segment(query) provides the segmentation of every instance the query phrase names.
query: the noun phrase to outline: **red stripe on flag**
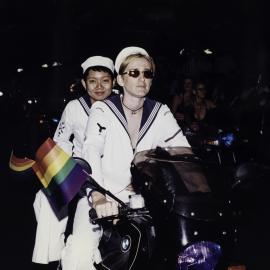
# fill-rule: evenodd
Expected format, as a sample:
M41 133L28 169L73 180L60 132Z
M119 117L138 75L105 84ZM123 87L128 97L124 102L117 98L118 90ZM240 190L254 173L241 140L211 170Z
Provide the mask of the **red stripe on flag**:
M56 143L50 138L48 138L38 149L36 153L36 161L41 161L56 145Z
M23 171L28 169L32 167L32 166L35 162L35 161L31 159L24 157L26 158L19 158L14 155L13 151L12 151L9 162L9 167L14 171Z

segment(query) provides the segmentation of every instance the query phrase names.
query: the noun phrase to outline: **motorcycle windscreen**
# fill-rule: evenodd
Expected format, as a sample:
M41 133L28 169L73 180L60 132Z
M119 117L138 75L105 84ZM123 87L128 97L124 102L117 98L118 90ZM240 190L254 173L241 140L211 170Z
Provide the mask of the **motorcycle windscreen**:
M208 193L212 191L204 172L201 160L196 156L187 152L187 148L183 147L173 147L171 148L158 148L153 150L143 151L136 154L131 169L133 185L136 192L140 192L151 201L156 201L171 210L173 206L173 201L176 196L187 195L195 193Z

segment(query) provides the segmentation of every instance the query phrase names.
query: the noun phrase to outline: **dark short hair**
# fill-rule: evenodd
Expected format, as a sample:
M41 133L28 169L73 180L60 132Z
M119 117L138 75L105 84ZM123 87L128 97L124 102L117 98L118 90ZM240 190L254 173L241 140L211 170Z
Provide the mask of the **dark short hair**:
M87 68L84 73L83 75L83 79L86 81L88 75L90 71L90 70L100 72L105 72L109 74L110 75L112 80L114 79L114 75L112 71L108 68L103 66L92 66L88 68Z

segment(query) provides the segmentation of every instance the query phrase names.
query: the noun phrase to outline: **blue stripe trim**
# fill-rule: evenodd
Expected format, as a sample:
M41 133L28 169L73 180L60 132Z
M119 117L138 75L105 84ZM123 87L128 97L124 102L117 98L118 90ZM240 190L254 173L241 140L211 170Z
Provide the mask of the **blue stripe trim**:
M105 99L103 102L108 106L118 119L125 129L128 134L128 125L126 119L124 115L124 113L120 112L124 110L122 108L121 106L121 111L119 109L115 103L113 101L116 99L109 100L111 99ZM117 96L117 99L118 97L120 102L120 97Z
M150 114L147 119L143 126L141 128L139 132L139 134L137 144L138 145L139 143L145 135L153 123L162 105L161 103L157 102L156 103Z
M89 95L88 94L83 96L82 95L79 99L78 97L78 100L80 103L88 117L90 114L90 112L91 104Z

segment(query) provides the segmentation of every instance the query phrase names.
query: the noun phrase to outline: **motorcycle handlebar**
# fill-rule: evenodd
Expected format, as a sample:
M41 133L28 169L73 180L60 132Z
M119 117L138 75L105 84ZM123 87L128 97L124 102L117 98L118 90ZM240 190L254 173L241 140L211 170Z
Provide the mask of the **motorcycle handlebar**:
M119 208L119 212L117 215L113 215L105 217L98 218L96 211L94 208L90 209L89 212L90 222L93 224L101 223L105 221L112 221L116 219L127 218L127 219L131 219L136 217L149 216L149 210L144 207L145 208L134 209L127 207L121 207Z

